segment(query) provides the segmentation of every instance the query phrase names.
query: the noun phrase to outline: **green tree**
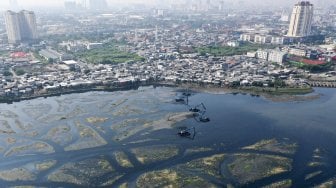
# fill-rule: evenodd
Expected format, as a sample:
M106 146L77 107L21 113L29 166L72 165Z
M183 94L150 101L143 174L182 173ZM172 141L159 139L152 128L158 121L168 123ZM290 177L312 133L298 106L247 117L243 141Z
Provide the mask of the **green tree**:
M13 74L9 71L7 70L3 72L3 75L6 76L12 76Z
M25 71L22 69L18 69L16 70L15 71L16 75L20 76L25 74Z

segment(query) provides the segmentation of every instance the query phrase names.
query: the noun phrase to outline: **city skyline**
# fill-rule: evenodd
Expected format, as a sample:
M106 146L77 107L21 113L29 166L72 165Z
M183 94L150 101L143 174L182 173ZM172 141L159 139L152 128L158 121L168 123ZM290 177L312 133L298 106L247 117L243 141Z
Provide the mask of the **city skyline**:
M21 9L37 7L48 7L63 8L65 0L17 0L17 3ZM238 1L240 2L247 5L247 6L260 5L264 5L276 7L279 6L290 6L298 2L297 0L284 0L280 2L275 2L273 1L271 2L267 0L257 0L253 1L249 0L242 0ZM118 4L123 5L138 3L147 4L158 4L162 5L162 1L152 0L127 0L120 2L122 1L116 0L107 0L107 3L110 5ZM336 5L336 2L331 0L313 0L310 2L316 5L316 6L335 5ZM10 1L8 0L6 1L1 1L0 4L0 9L4 10L10 8ZM182 2L186 3L190 2L191 3L192 1L181 0L177 1L170 0L166 0L165 2L172 3L176 4ZM237 3L237 1L231 0L224 0L224 3ZM212 3L216 2L220 2L220 0L211 0ZM72 1L81 2L81 0L66 0L68 1ZM208 1L204 0L202 1L206 2Z

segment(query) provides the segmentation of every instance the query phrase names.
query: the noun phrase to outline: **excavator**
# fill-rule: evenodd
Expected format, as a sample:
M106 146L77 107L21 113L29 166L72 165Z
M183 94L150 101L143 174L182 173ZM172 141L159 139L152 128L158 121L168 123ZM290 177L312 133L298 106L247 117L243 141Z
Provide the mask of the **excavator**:
M204 104L202 103L199 104L194 107L192 107L188 110L191 112L195 112L197 113L201 111L203 111L198 107L202 107L204 112L205 110L206 112L206 108Z
M196 133L195 128L194 126L193 128L189 128L188 130L188 128L180 130L178 133L179 136L188 138L193 139L194 139Z

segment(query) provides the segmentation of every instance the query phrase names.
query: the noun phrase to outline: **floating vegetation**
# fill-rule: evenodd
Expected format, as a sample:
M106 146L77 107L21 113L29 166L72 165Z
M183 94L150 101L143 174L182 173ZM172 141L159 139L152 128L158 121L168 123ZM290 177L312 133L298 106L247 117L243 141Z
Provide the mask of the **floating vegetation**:
M179 150L178 149L176 146L170 145L161 145L159 146L150 146L135 148L131 150L134 155L136 156L137 160L143 164L151 163L161 161L166 160L173 157L177 155Z
M270 139L272 140L263 140L253 145L244 147L243 149L256 150L261 151L265 151L281 153L286 154L293 154L296 152L297 148L298 147L296 143L291 143L287 140L283 140L279 142L279 141L275 139Z

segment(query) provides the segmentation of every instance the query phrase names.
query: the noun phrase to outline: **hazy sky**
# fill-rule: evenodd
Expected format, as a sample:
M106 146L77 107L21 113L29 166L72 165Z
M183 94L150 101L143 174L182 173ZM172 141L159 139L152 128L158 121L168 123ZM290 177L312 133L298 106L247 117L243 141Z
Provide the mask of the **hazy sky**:
M35 6L39 7L44 6L49 6L62 7L64 2L64 0L17 0L17 1L20 6L20 8L27 8ZM240 1L245 2L251 4L257 4L261 3L264 4L268 4L276 6L286 6L295 4L299 0L224 0L224 2L235 2ZM178 1L190 2L194 0L106 0L110 3L108 4L119 3L124 3L122 4L129 3L149 3L158 2L160 3L164 1L173 2L180 2ZM316 5L321 4L332 4L336 5L336 0L309 0ZM0 0L0 9L7 9L9 6L9 0ZM204 2L207 0L201 0ZM75 0L78 1L82 1L80 0ZM215 0L210 0L213 1L217 1Z

